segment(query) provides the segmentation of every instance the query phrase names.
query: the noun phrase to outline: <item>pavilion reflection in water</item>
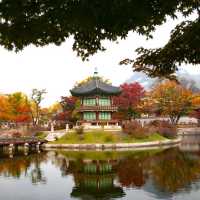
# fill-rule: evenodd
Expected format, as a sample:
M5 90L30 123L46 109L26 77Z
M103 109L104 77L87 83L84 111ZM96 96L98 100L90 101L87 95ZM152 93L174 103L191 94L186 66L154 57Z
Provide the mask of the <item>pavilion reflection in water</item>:
M78 172L74 174L75 187L73 189L71 195L73 197L81 197L94 198L108 199L113 198L119 198L125 195L124 191L123 191L122 187L115 185L114 180L116 176L116 172L115 167L116 161L98 161L100 160L93 161L85 160L82 165Z
M150 194L155 199L170 199L181 192L188 192L196 190L200 190L200 152L183 152L176 148L171 149L133 152L93 152L55 151L35 153L24 156L23 152L19 152L12 159L7 156L0 154L0 177L2 178L13 177L16 181L27 179L36 187L37 187L43 184L49 185L49 180L55 176L49 173L49 164L55 166L61 174L58 180L62 177L69 176L70 178L66 185L62 181L55 182L56 186L63 188L63 192L66 193L66 186L69 195L73 198L90 200L91 199L120 199L128 193L127 188L139 190L146 194ZM28 182L22 187L26 188ZM72 176L74 180L71 180L71 174ZM75 186L71 188L72 185L76 185Z

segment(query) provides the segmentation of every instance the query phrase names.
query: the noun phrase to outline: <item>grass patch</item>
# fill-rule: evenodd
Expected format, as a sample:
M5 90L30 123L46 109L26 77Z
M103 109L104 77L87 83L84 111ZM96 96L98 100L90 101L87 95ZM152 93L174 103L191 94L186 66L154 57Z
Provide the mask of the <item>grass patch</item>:
M89 131L91 132L86 132L82 135L81 136L77 134L74 132L68 133L61 138L56 141L50 143L61 144L84 144L89 143L93 144L98 143L103 143L107 144L112 143L136 143L141 142L158 141L165 140L166 138L156 133L146 137L147 138L137 139L130 136L131 135L124 134L117 132L116 133L103 131Z
M47 133L43 132L36 132L35 136L40 139L45 139L45 138L47 135Z

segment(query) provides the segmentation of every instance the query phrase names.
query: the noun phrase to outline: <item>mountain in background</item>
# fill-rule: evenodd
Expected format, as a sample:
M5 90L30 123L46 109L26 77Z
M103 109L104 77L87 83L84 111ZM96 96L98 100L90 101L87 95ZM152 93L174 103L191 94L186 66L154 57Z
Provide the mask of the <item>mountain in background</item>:
M188 89L192 90L194 92L200 92L200 74L193 74L186 72L188 71L183 70L179 70L177 73L177 76L179 81L182 85ZM151 78L149 77L145 74L141 72L133 72L133 73L130 78L125 81L127 83L135 82L139 82L146 90L150 90L153 86L161 80L157 78Z
M145 74L141 72L133 72L133 73L130 78L125 81L127 83L137 82L141 84L145 89L146 90L147 90L151 89L154 85L159 79L157 78L151 78L149 77Z

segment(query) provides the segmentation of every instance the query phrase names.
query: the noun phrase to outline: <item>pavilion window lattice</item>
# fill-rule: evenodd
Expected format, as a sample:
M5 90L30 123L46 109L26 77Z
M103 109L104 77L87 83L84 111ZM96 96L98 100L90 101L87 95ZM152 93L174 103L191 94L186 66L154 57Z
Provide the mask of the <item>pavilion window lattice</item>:
M83 115L83 119L86 120L96 120L96 113L94 112L84 112Z
M111 100L108 98L99 98L99 106L110 106L111 104Z
M102 120L111 120L111 113L109 112L100 112L99 115L99 119Z
M96 104L96 99L94 98L84 98L83 101L83 105L88 106L95 106Z

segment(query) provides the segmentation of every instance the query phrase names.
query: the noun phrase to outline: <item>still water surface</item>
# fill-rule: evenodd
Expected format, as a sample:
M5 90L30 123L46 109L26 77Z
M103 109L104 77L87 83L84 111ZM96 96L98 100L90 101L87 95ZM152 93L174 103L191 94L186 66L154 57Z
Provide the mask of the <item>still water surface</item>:
M145 200L160 199L195 200L200 199L200 151L196 148L191 151L188 149L191 144L185 144L187 148L173 148L162 150L139 151L127 152L105 151L101 152L67 151L49 151L37 153L33 152L26 156L20 151L12 158L8 157L5 152L1 152L0 157L0 200L59 200L82 199L86 200L101 199ZM198 141L197 138L191 140Z

